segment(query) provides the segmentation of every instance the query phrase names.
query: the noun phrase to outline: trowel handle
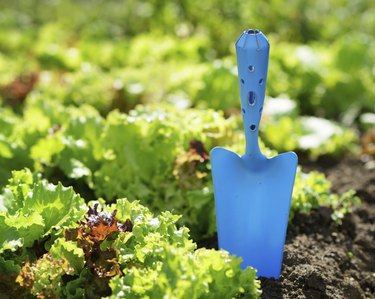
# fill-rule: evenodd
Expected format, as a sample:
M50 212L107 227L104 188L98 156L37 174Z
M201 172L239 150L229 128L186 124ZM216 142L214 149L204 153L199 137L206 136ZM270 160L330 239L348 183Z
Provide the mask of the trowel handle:
M269 54L269 44L267 39L261 31L250 29L244 31L236 43L238 74L240 89L241 104L246 140L246 155L251 156L257 156L262 155L259 148L258 141L258 132L259 124L263 107L267 77Z

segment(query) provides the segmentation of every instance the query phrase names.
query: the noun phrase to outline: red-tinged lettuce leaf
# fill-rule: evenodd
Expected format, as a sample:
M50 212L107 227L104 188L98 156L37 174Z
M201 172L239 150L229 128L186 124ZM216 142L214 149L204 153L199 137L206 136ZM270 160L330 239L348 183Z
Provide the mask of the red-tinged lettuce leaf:
M111 243L117 238L118 234L131 231L133 226L129 218L122 224L116 217L117 210L112 211L114 212L97 211L97 203L94 207L90 207L85 217L86 221L80 221L78 228L65 230L65 239L69 242L75 242L81 251L86 263L85 265L99 278L109 278L118 275L123 275L119 264L117 260L117 251L111 248ZM100 246L104 244L106 246Z
M173 173L177 180L180 188L184 190L194 190L203 188L207 183L209 176L210 171L208 168L209 155L208 154L203 143L197 140L191 140L189 143L189 151L179 153L176 158Z
M66 274L72 274L73 270L66 259L57 259L49 254L45 254L44 256L33 263L27 262L22 268L16 280L17 283L23 287L30 290L31 293L38 296L38 298L59 298L59 294L61 293L62 283L62 276Z
M118 251L112 247L111 243L115 241L119 234L131 231L133 226L130 220L126 219L122 224L116 217L117 211L109 212L97 210L98 204L90 208L85 216L85 221L78 221L78 228L70 228L65 229L65 237L56 239L49 251L34 262L27 261L22 268L16 280L17 283L30 291L30 293L36 295L41 298L59 298L63 297L80 298L85 296L89 298L100 298L111 294L109 283L110 278L123 275L118 259ZM101 245L107 241L107 245L102 248ZM76 290L72 289L73 285L79 288ZM48 270L47 265L54 269Z

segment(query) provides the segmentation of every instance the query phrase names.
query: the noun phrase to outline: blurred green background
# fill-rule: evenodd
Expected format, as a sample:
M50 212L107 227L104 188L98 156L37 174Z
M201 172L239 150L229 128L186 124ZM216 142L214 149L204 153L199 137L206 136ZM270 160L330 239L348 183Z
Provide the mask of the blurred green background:
M342 0L240 1L211 0L159 1L91 1L38 1L34 0L6 1L0 2L0 84L10 83L17 75L33 72L41 73L37 89L42 95L60 99L67 103L79 104L88 102L96 106L104 115L114 107L126 111L140 103L159 101L167 101L189 106L207 107L226 110L239 106L235 63L234 42L245 28L259 28L269 37L271 44L271 57L267 93L275 98L282 94L296 101L300 113L327 117L353 124L363 112L375 112L375 50L375 3L371 0L346 1Z

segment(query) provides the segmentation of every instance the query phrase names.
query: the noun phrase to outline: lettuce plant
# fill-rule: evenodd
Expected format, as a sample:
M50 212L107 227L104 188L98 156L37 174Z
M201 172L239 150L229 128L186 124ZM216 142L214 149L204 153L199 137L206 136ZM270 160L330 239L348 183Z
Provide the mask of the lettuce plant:
M22 123L19 117L9 112L3 116L4 131L3 148L4 161L22 161L26 159L38 171L55 182L62 181L71 185L84 196L105 197L107 202L113 202L116 198L127 196L133 200L139 200L154 212L171 210L183 216L178 223L188 226L194 239L199 240L213 235L216 231L215 211L209 154L210 149L217 145L222 145L240 153L243 152L244 137L239 119L235 117L225 119L222 113L211 110L185 109L181 110L171 105L140 106L126 114L116 111L112 112L105 118L101 117L95 109L89 106L74 107L34 99L26 105ZM284 116L268 121L262 133L265 141L274 145L282 151L297 149L299 139L291 133L292 129L299 135L293 124L303 125L296 119ZM316 207L320 204L312 204L318 196L309 196L313 194L319 194L321 180L315 175L298 172L294 193L295 209L304 211L304 205L298 205L300 199L307 204ZM331 143L340 138L324 140L325 147L321 146L313 149L330 150ZM268 156L276 155L262 144L263 151ZM302 136L310 136L301 129ZM308 176L311 180L300 179ZM333 126L336 132L340 128ZM283 124L280 128L275 124ZM19 150L11 151L12 147ZM6 154L12 154L11 159ZM325 192L331 192L329 187ZM277 127L277 134L273 132ZM287 132L288 138L284 136Z
M313 209L319 208L321 206L329 206L332 210L331 219L337 224L341 224L345 214L351 212L354 206L360 204L360 198L356 195L354 190L349 190L341 194L336 194L332 192L332 185L329 180L327 180L324 174L317 171L312 171L308 173L302 173L300 166L297 170L295 183L292 198L290 216L290 221L297 212L302 213L309 213Z
M103 200L91 202L86 205L81 197L70 188L51 184L26 169L14 172L0 199L0 295L31 297L84 298L143 298L147 297L202 298L233 298L237 297L258 298L260 285L254 269L249 267L242 271L240 266L241 260L223 251L208 250L203 248L196 250L196 244L189 238L189 230L185 227L177 227L176 223L180 217L169 212L163 212L156 216L138 202L121 199L110 205L106 205Z

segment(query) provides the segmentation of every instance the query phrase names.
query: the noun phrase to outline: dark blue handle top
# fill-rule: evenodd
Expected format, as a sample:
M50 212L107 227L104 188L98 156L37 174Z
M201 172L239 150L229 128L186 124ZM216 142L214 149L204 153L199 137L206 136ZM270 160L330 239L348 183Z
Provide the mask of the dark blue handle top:
M249 29L243 32L236 43L237 62L242 112L244 124L246 140L246 155L252 157L263 156L259 149L258 138L258 129L263 107L267 77L269 54L269 42L263 33L258 30Z

